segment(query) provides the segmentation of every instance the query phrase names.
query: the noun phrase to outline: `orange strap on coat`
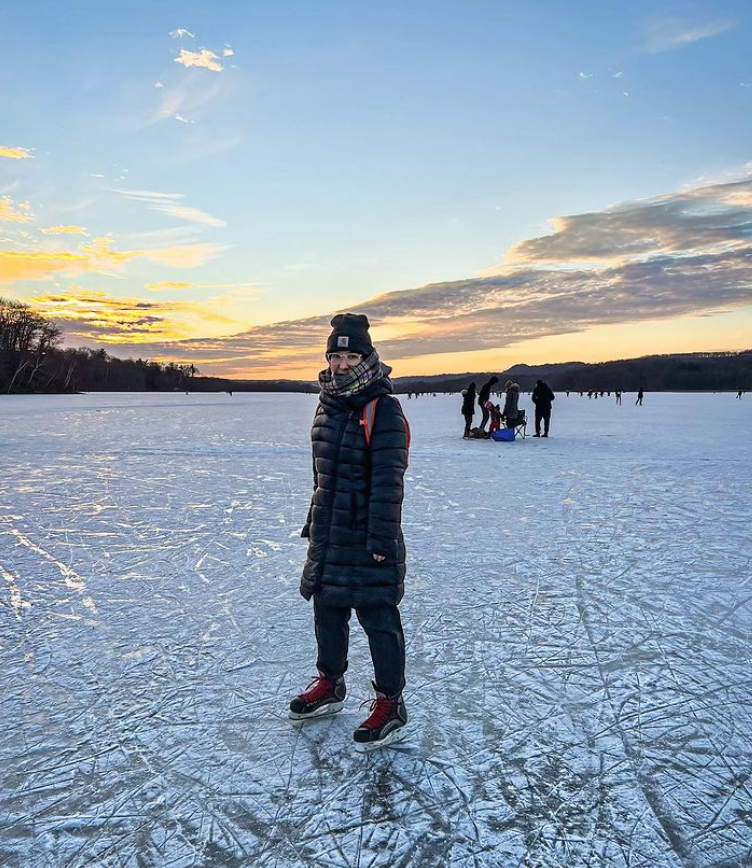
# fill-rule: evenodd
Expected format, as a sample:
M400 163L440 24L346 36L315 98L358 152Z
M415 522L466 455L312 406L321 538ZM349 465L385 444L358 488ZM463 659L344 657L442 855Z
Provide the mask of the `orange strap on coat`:
M372 432L375 419L376 408L380 398L376 398L364 406L362 412L362 417L359 424L364 427L365 438L368 446L370 447L371 439L371 432Z
M376 398L363 407L362 416L360 420L360 424L364 429L365 438L368 447L370 447L371 441L371 435L375 420L376 409L380 399ZM407 447L406 470L409 464L409 454L411 439L411 433L409 423L404 415L402 416L406 430L406 441Z

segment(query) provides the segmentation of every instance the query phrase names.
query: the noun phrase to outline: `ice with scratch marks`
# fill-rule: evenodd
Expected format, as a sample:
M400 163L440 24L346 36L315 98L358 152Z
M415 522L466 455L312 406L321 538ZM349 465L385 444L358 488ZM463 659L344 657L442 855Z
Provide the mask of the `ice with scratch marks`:
M167 395L0 396L0 864L5 868L247 868L418 866L556 868L737 868L752 865L752 402L751 396L648 394L642 407L560 394L555 403L551 438L504 443L462 440L458 396L402 400L414 433L403 520L409 553L407 592L402 608L408 645L407 702L413 731L401 747L365 756L351 750L351 732L363 717L371 673L366 640L353 622L348 703L339 717L295 727L285 718L288 698L307 684L316 661L310 609L296 591L306 543L298 537L311 495L310 427L315 395Z

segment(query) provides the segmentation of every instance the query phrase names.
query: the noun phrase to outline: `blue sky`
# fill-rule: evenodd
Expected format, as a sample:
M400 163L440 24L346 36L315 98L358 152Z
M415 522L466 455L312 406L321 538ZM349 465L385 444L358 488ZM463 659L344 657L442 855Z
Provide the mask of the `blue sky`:
M154 356L179 357L198 348L206 372L264 372L273 358L293 372L311 367L302 346L288 359L276 322L310 322L315 332L334 311L358 306L367 312L375 297L438 283L462 286L502 265L512 245L551 233L550 218L602 212L610 206L746 178L752 154L752 47L749 3L439 2L176 3L78 4L4 3L0 8L0 146L28 148L29 159L0 159L0 196L27 209L28 221L0 223L1 250L78 251L78 244L104 237L119 251L184 247L186 264L147 256L23 276L8 273L1 294L33 301L57 315L74 344L109 345L114 355L142 347ZM152 323L143 331L127 322L119 332L103 323L107 298L122 321L126 302L156 300ZM246 334L257 339L267 325L271 349L264 360L236 350L200 344L201 339ZM404 370L452 369L452 338L443 350L404 355ZM498 345L481 342L479 361L525 360L500 319ZM387 341L434 330L436 323L414 321L406 308L382 335ZM92 299L95 292L103 320L79 320L59 298ZM730 348L722 324L713 332L706 321L693 349ZM211 50L221 71L175 63L181 51L196 53ZM657 309L666 334L666 351L678 350L676 322ZM89 236L44 235L42 228L72 224L85 228ZM707 298L680 314L709 316ZM169 282L191 285L150 291L144 287ZM732 304L747 315L742 287Z

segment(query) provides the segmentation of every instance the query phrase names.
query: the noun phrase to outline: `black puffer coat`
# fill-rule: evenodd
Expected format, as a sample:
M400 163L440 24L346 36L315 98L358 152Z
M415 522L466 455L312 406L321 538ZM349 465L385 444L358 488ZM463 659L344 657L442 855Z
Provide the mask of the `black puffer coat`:
M473 381L464 392L461 412L463 416L470 417L474 416L474 410L476 397L475 384Z
M531 396L532 401L539 410L550 410L555 396L550 387L544 382L541 381L536 384Z
M484 404L489 400L492 388L495 385L499 382L499 378L496 376L492 376L481 388L478 397L478 405L482 408L484 408Z
M391 395L392 385L388 377L381 377L359 394L343 398L322 392L312 427L314 474L314 493L306 524L301 535L309 538L308 554L301 581L300 592L308 600L316 593L322 605L360 607L399 603L404 594L405 548L401 525L404 474L407 461L407 424L399 401ZM379 396L369 448L361 422L363 406ZM386 560L378 562L373 557L374 553L384 555Z

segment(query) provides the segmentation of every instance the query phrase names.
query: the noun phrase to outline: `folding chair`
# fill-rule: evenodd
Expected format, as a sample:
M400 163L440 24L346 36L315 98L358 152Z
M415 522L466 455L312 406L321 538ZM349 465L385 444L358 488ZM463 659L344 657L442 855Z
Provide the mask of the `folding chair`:
M499 431L492 435L492 439L505 441L508 440L511 442L513 438L510 432L514 432L514 438L521 435L524 440L526 433L527 420L525 410L519 410L513 428L506 426ZM500 432L507 432L505 435Z

